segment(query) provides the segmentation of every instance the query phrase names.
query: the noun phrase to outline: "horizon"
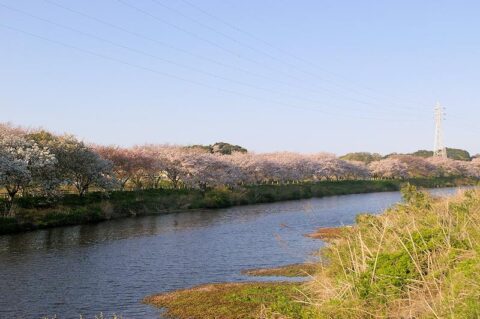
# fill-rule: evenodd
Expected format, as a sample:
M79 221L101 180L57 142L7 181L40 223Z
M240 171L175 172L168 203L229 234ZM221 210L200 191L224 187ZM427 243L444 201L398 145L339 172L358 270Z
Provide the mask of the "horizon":
M418 151L424 151L433 152L432 150L426 149L419 149L403 152L394 151L389 153L384 153L374 152L366 150L360 151L340 153L329 152L328 150L322 150L307 152L299 152L288 150L280 150L265 152L260 152L249 149L243 145L229 141L219 141L203 144L184 144L162 143L152 143L146 142L141 144L123 145L113 143L107 144L103 144L77 137L79 136L73 135L85 144L104 146L117 146L123 148L128 148L146 145L162 145L176 147L208 146L212 146L219 143L225 143L234 146L239 146L245 149L250 153L262 154L267 153L279 153L286 152L302 154L306 154L325 153L334 155L338 157L349 154L356 153L362 153L377 154L383 156L383 157L396 154L401 155L410 155ZM26 127L15 125L16 123L6 122L1 124L8 125L29 131L35 132L38 131L45 131L58 136L65 135L72 135L70 132L55 132L42 127ZM480 153L474 153L467 149L464 149L469 153L472 158L477 156ZM465 150L457 147L446 146L446 149L450 149Z
M23 1L2 0L0 4L0 34L9 47L0 51L3 72L0 121L28 127L40 127L58 134L69 133L89 142L110 145L131 146L145 143L189 145L196 144L208 145L220 141L240 145L254 152L288 151L305 153L330 152L338 155L361 151L384 154L396 152L404 153L433 148L434 134L433 110L437 99L446 107L445 144L452 148L467 149L472 155L480 152L476 139L479 132L473 119L480 117L476 85L480 63L476 57L480 44L473 40L480 23L475 16L480 4L468 0L462 7L451 3L428 1L420 3L407 1L400 4L350 1L343 3L307 1L292 3L269 1L262 2L198 1L129 0L81 3L67 0Z

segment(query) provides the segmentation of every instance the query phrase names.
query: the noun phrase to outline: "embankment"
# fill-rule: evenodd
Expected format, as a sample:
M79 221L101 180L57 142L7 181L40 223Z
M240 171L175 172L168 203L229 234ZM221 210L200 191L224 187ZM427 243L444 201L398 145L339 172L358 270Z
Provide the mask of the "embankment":
M90 193L83 197L75 195L67 195L55 201L37 197L29 198L19 198L14 207L15 217L8 217L0 218L0 234L12 233L52 227L92 223L118 218L167 213L197 209L210 209L244 205L338 195L391 191L396 191L407 182L424 188L449 187L475 184L479 181L463 178L439 178L435 179L381 180L331 181L324 181L313 183L292 184L284 185L261 185L240 187L234 190L225 188L212 189L205 192L189 189L156 189L133 191L116 191L108 193Z

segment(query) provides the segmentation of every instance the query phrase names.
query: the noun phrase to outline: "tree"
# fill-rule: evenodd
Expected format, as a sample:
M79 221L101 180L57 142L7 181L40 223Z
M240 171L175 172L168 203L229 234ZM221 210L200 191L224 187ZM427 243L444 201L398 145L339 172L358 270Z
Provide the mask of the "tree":
M402 162L406 165L408 173L408 177L412 178L423 177L434 177L436 174L436 167L430 163L424 158L408 155L397 155L390 158L396 159Z
M435 154L434 153L433 151L423 150L419 150L415 152L410 155L420 157L427 158L431 157Z
M205 192L209 188L219 186L234 186L239 181L238 177L241 173L237 166L234 165L230 162L223 159L224 155L191 152L186 155L184 162L182 164L184 168L184 175L182 179L186 184L193 188L197 188Z
M239 168L242 173L239 177L239 183L244 184L259 184L268 180L268 173L266 173L270 170L266 167L272 164L263 157L250 153L243 153L235 152L233 153L225 159L229 160L234 165Z
M182 176L186 176L187 172L183 164L187 154L191 152L183 148L172 146L163 146L159 151L159 155L161 163L161 169L167 179L171 184L174 189L178 188L180 184Z
M380 161L376 161L369 164L369 168L373 177L378 178L385 178L389 179L402 178L400 179L406 178L409 176L407 164L397 158L388 158Z
M476 159L471 162L463 161L456 161L460 167L461 172L461 176L477 178L480 178L480 162Z
M468 151L460 149L452 148L447 148L447 157L455 160L468 161L472 160L471 159L471 157Z
M340 159L350 161L355 161L362 162L366 164L368 164L374 161L377 161L382 159L381 155L377 153L360 152L356 152L354 153L348 153L340 157Z
M430 163L435 166L435 175L440 177L457 176L461 176L464 172L464 168L459 162L452 159L440 157L431 157L426 160Z
M247 153L247 149L244 148L238 145L235 145L223 142L218 142L212 145L192 145L185 148L192 149L194 149L205 152L212 153L216 153L224 155L230 155L236 152L239 153Z
M108 189L114 186L115 182L112 177L112 163L104 159L90 147L86 146L83 142L79 141L73 136L66 135L57 138L53 144L54 148L53 151L58 161L58 166L65 182L74 186L80 196L84 196L92 185L97 186L101 188Z
M350 178L366 177L369 175L368 170L364 170L358 163L344 161L335 157L327 157L318 161L318 168L316 174L320 179L324 178L328 180L334 179L338 180Z
M460 149L450 148L446 148L447 154L447 158L455 160L470 161L471 157L468 151ZM409 155L426 158L431 157L434 155L433 151L423 150L419 150Z
M25 139L24 137L8 133L4 131L0 135L0 185L5 188L9 197L6 210L7 214L10 212L15 197L19 191L24 191L34 183L41 186L44 181L41 178L43 170L55 164L56 160L54 155L50 153L48 149L39 147L34 141Z
M247 153L247 149L244 148L238 145L235 145L223 142L218 142L212 145L211 146L211 152L214 153L219 153L223 155L230 155L235 152L240 153Z
M135 150L124 148L117 146L96 146L95 151L103 158L109 161L113 164L112 169L115 176L119 184L121 190L124 190L127 183L141 168L145 163L140 157Z

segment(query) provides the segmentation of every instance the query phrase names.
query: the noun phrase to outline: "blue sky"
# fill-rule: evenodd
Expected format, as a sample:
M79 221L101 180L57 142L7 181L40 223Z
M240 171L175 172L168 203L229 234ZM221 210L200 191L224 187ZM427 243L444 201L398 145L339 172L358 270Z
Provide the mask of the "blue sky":
M433 148L433 106L437 100L446 106L445 141L448 146L466 148L472 153L480 152L477 138L480 133L477 123L480 116L478 87L480 74L480 41L478 37L480 4L476 1L383 1L264 0L260 1L207 0L0 0L0 121L35 127L40 126L59 133L70 132L88 141L106 144L132 145L141 143L206 144L223 141L239 144L258 152L286 150L305 152L329 151L340 154L351 151L402 152Z

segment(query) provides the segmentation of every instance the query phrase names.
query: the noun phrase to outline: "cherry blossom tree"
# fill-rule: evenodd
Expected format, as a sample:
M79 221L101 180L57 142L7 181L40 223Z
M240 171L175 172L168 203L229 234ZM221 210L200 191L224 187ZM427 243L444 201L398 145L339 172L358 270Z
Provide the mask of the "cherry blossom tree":
M160 162L160 166L163 173L165 177L171 184L174 189L178 188L182 180L181 181L182 176L186 176L187 174L186 168L183 164L185 160L192 151L186 150L185 148L174 146L164 146L159 149L158 155Z
M0 186L5 188L9 197L6 210L7 214L10 212L15 197L19 191L24 191L34 183L41 185L45 181L38 177L42 176L42 171L47 168L53 166L56 162L55 156L50 153L48 149L39 147L34 141L25 139L23 136L15 135L5 131L0 132Z
M105 189L112 188L115 184L112 172L112 162L104 159L90 147L79 141L75 137L68 135L64 135L56 139L53 151L58 161L58 165L65 182L74 186L80 196L84 196L92 185Z
M440 177L453 176L461 176L463 173L463 166L459 165L459 161L447 158L440 157L435 155L434 157L430 157L426 159L427 161L435 167L435 175Z
M239 184L259 184L267 180L267 173L268 169L264 166L268 165L267 161L263 158L252 153L245 153L235 152L227 157L227 160L231 162L231 164L237 167L241 171L241 175L239 175Z
M179 177L174 172L176 168L180 169L181 160L177 161L173 159L180 154L176 149L170 152L167 151L168 147L150 144L148 145L138 146L134 149L138 152L138 159L141 159L145 164L144 176L148 179L150 187L154 188L158 188L162 180L169 177L175 181L174 188L178 187L178 182L179 180L174 177ZM169 173L165 173L167 168ZM174 163L169 162L172 159Z
M240 171L237 166L232 165L230 161L226 161L223 157L228 155L192 152L188 154L182 164L184 168L182 180L189 186L193 188L197 188L203 191L207 190L207 188L221 186L234 186L239 180Z
M344 166L344 170L345 178L348 179L366 179L370 177L371 175L370 171L365 163L360 161L346 160L343 165Z
M401 178L401 179L409 177L408 167L406 163L397 158L389 158L378 161L371 162L368 166L373 177L378 178L385 178L390 179Z
M113 164L112 170L120 186L120 190L124 190L127 183L135 176L136 177L136 185L141 187L141 181L147 166L150 167L151 162L142 157L138 149L130 149L117 146L96 146L95 151L103 158L109 161Z
M434 177L436 174L436 166L432 164L424 158L416 156L408 155L397 155L390 157L400 161L407 166L408 174L410 178L421 177Z
M460 161L456 161L458 166L459 166L459 170L461 173L460 177L461 176L476 178L480 178L480 166L477 161L473 161L473 162L458 160Z

